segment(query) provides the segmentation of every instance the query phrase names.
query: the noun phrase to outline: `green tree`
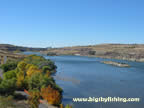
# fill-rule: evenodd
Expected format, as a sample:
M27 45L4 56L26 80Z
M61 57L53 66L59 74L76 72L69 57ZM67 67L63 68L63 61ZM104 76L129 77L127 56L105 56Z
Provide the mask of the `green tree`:
M39 108L40 101L39 103L40 98L40 94L39 90L35 89L34 89L30 91L29 90L30 95L28 99L29 105L30 103L30 108Z
M47 87L49 85L54 85L55 83L53 78L51 77L47 77L44 75L40 73L36 73L32 75L28 82L29 88L30 90L34 89L38 89L39 90L43 87Z
M16 78L16 74L15 70L10 70L12 71L9 71L3 74L4 80L15 78Z
M18 62L16 61L7 61L7 63L2 65L1 67L3 70L3 72L5 72L16 69Z
M0 79L0 85L2 81L2 80L1 76Z
M16 78L14 78L10 79L2 80L1 84L0 85L0 94L3 95L8 95L13 94L16 89Z

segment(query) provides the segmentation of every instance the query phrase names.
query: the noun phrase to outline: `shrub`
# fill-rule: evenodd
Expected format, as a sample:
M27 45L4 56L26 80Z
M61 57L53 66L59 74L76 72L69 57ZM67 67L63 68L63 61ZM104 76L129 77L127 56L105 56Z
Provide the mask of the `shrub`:
M16 89L16 83L15 85L16 81L16 78L14 78L10 79L2 80L2 81L0 85L0 94L3 95L8 95L13 94Z
M34 65L31 65L28 69L26 73L27 75L27 76L31 77L33 74L37 73L41 73L43 71L39 69L38 68L38 67Z
M29 88L30 90L34 89L38 89L39 90L41 86L41 81L42 75L38 73L37 73L33 75L32 76L29 80L28 82Z
M49 104L55 105L59 105L61 103L62 97L60 93L58 93L60 92L54 89L50 86L49 86L45 88L41 88L41 95L45 101L46 100Z
M36 66L41 70L45 70L43 71L49 70L51 72L55 72L56 68L57 68L55 64L53 64L55 63L50 60L48 60L41 56L31 55L27 57L22 61L30 65L32 64ZM29 67L28 65L27 68Z
M7 61L7 63L2 65L1 67L3 70L3 72L5 72L16 69L17 65L18 62L16 61Z
M24 71L25 73L26 69L27 63L24 62L24 61L20 61L22 62L19 62L17 67L20 71Z
M9 71L3 74L4 80L9 79L16 78L16 74L15 70L10 70L12 71Z
M40 103L39 101L40 99L40 92L36 89L29 91L30 95L28 101L31 107L32 108L38 108Z
M53 64L55 63L50 60L46 60L42 62L39 62L38 67L39 65L39 68L44 70L48 70L52 72L55 72L56 68L57 68L55 64Z
M25 76L24 77L24 72L23 71L19 71L21 72L17 73L17 80L16 84L19 89L23 88Z
M36 65L41 61L45 61L45 58L41 56L33 55L29 55L31 56L26 57L23 61L29 64L33 64Z
M48 87L50 84L51 86L55 84L55 82L53 78L52 77L48 77L43 75L43 77L41 81L41 88L44 87Z
M29 88L30 90L34 89L38 89L39 90L43 87L47 87L49 85L54 85L55 83L52 77L47 77L44 75L40 73L35 73L37 74L33 74L29 80L28 82Z
M44 73L46 73L48 69L49 72L51 69L51 67L49 66L43 66L42 69Z
M23 76L25 75L21 72L17 74L17 80L16 84L18 89L21 90L28 89L28 83L29 77L27 76Z
M2 80L1 76L0 79L0 85L2 81Z

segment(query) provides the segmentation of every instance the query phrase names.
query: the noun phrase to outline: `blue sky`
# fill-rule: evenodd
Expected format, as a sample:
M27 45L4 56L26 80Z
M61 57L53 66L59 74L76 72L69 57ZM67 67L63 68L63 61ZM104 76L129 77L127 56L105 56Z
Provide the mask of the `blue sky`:
M50 46L57 47L67 46L84 45L89 45L105 43L144 43L144 0L0 0L0 43L5 43L24 46L37 47L46 47Z

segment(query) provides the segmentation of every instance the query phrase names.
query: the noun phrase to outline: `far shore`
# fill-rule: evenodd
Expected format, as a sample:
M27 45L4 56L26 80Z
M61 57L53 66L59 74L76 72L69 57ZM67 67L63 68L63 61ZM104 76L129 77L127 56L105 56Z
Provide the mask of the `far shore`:
M81 46L66 47L60 48L52 48L45 51L41 51L42 54L55 55L67 55L84 56L95 57L106 58L113 59L126 60L131 61L144 62L144 44L99 44L101 45L97 45Z

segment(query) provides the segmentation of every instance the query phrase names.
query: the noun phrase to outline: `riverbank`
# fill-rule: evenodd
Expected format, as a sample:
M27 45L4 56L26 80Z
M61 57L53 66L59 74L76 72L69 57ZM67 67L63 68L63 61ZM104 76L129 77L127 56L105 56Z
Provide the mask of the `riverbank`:
M0 76L3 77L0 81L0 96L3 96L2 99L7 99L7 96L12 96L11 100L16 102L16 103L20 101L21 99L21 97L26 97L25 99L21 101L21 102L25 100L28 102L27 105L32 106L30 107L35 106L35 108L38 108L40 106L39 108L47 108L47 107L52 108L59 108L56 106L60 106L61 105L62 95L63 90L56 84L54 78L53 80L52 74L54 74L57 67L53 61L45 59L44 57L40 56L33 55L29 55L23 59L18 60L20 61L15 61L15 60L7 62L0 67L3 69L0 69ZM18 94L15 92L19 92L19 96L15 99L15 94ZM12 108L16 108L18 107L9 106ZM6 105L6 108L10 107ZM45 100L46 101L41 101L41 100Z

